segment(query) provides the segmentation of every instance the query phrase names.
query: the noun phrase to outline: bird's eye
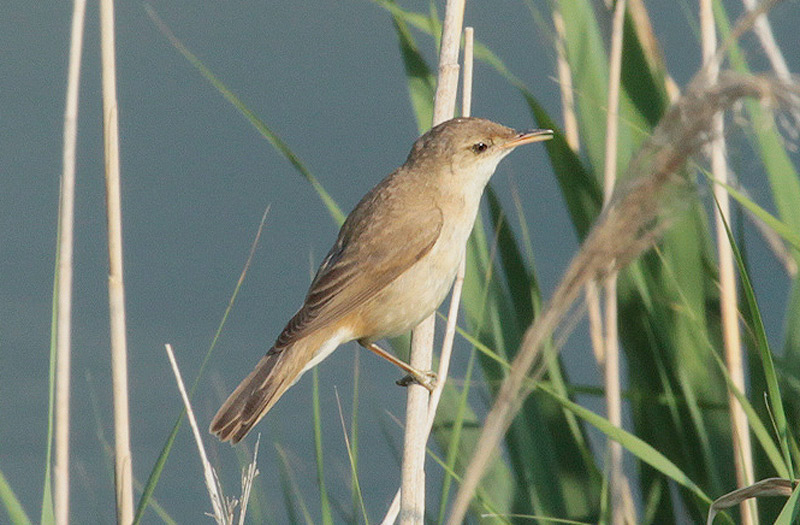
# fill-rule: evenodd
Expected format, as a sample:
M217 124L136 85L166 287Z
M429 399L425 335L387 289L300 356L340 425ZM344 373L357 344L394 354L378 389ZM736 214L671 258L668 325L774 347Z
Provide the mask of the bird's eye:
M474 153L479 154L484 152L489 147L483 142L479 142L474 144L471 148Z

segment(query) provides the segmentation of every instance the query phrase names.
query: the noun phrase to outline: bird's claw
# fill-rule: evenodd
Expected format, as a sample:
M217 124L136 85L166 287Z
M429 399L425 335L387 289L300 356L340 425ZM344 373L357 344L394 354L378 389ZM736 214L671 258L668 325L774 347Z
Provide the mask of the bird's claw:
M419 371L415 373L410 373L395 383L399 386L407 387L411 384L417 384L425 388L432 393L438 378L436 373L430 370L425 371Z

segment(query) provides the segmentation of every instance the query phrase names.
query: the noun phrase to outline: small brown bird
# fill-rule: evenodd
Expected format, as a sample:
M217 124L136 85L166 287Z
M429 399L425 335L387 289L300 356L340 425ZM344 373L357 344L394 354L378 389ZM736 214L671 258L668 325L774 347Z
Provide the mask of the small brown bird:
M455 118L432 128L415 142L405 163L366 194L346 219L335 243L318 270L302 306L285 327L273 346L223 404L211 423L210 431L224 441L239 442L303 373L319 363L342 344L353 340L381 354L373 342L407 332L437 309L450 289L478 211L481 195L500 160L518 146L551 138L552 130L538 130L521 133L488 120L477 118ZM426 374L412 369L392 356L384 355L424 383Z

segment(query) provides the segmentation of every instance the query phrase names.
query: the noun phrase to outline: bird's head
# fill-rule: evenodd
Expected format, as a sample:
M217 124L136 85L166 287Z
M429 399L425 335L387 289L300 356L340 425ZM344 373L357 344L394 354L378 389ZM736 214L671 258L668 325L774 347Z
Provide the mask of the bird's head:
M534 130L521 132L485 119L472 117L461 117L446 121L436 126L419 138L414 144L405 165L464 178L470 182L485 185L501 160L518 146L551 139L553 135L552 130Z

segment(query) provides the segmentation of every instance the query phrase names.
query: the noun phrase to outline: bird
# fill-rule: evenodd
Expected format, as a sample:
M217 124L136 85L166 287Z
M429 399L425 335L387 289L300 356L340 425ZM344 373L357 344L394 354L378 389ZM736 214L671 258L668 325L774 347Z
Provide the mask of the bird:
M482 193L500 161L519 145L552 139L553 131L544 129L521 132L483 118L461 117L448 120L432 128L415 141L404 164L381 181L364 196L344 221L335 243L316 272L302 306L288 322L273 345L222 405L210 424L209 431L223 441L238 443L304 373L318 364L341 345L354 340L402 367L418 381L429 387L435 377L432 372L418 371L377 347L376 341L406 333L434 312L449 292L475 222Z

